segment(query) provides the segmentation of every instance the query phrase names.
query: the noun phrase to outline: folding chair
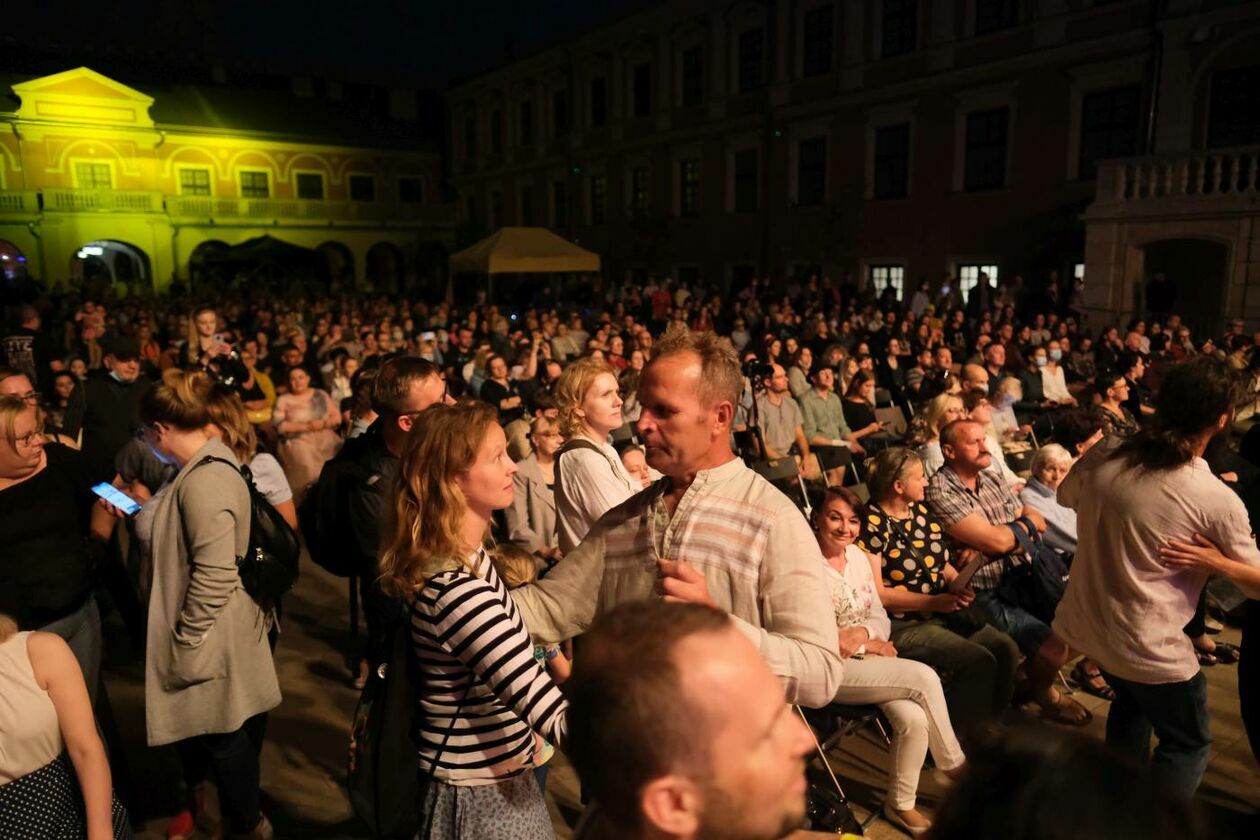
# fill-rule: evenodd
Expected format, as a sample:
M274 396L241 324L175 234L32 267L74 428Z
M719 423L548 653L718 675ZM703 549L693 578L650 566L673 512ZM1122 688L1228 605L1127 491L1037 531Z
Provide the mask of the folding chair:
M896 405L877 407L874 412L877 420L888 424L888 431L898 437L904 437L908 425L905 413L901 407Z
M850 475L854 460L850 450L842 446L816 446L812 451L818 461L826 485L831 486L828 475L830 471L841 467L845 468L845 480Z
M839 746L843 739L859 731L864 727L872 725L877 729L886 746L891 747L891 739L878 706L866 704L849 704L833 703L821 709L798 709L814 736L817 750L836 788L847 806L848 800L826 757L827 752ZM881 814L882 808L872 808L870 814L861 826L864 831Z
M763 459L752 462L749 466L764 478L785 493L805 514L808 520L812 512L812 508L807 490L794 457L787 456L772 461Z

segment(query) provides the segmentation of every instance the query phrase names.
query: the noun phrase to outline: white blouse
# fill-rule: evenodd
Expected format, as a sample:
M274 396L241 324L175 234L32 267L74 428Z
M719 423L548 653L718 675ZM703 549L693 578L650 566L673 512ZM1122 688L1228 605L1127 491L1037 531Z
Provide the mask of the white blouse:
M839 572L829 563L825 564L838 628L843 629L862 626L868 630L871 639L886 641L890 638L891 622L878 595L870 560L864 551L851 543L845 550L846 563L844 573Z

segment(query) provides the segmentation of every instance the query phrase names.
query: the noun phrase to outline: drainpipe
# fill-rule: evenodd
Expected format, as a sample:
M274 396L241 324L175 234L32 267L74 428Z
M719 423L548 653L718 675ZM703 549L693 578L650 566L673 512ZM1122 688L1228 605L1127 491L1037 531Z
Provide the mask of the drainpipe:
M22 190L26 192L27 184L27 172L24 160L23 145L23 138L15 121L9 123L10 128L13 135L17 141L18 159L21 170Z
M1158 105L1160 91L1161 71L1164 54L1164 35L1159 26L1163 2L1156 0L1151 5L1150 29L1153 42L1153 51L1151 59L1150 82L1149 81L1150 93L1147 115L1145 135L1143 139L1144 153L1150 155L1155 154Z
M48 268L45 256L45 246L37 224L36 222L28 222L26 226L29 233L36 240L37 246L36 251L40 266L40 280L47 284L47 276Z

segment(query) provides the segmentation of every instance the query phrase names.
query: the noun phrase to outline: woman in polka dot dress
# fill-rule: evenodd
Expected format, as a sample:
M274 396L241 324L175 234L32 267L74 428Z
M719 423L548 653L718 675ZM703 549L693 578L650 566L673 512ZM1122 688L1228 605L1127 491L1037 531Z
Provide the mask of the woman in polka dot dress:
M108 761L100 739L80 666L64 640L49 632L17 632L16 622L0 613L0 837L27 840L130 840L132 834L125 811L113 796Z
M916 808L917 781L927 752L930 748L937 768L952 777L960 772L966 759L952 728L939 677L928 665L898 657L898 650L889 640L889 619L879 599L876 581L879 576L877 562L854 543L861 530L860 501L846 488L828 487L823 503L817 510L813 522L826 566L839 633L840 653L845 658L843 682L834 699L843 704L877 704L893 728L889 788L883 811L890 821L916 836L931 826L927 817Z
M931 665L941 676L951 717L958 732L965 735L1003 712L1011 704L1019 652L1014 640L988 623L990 616L973 602L974 594L968 587L954 593L949 586L957 576L941 524L923 503L927 483L923 462L911 449L892 447L871 460L868 475L870 502L864 511L859 546L880 560L876 580L879 598L891 617L890 638L902 657Z

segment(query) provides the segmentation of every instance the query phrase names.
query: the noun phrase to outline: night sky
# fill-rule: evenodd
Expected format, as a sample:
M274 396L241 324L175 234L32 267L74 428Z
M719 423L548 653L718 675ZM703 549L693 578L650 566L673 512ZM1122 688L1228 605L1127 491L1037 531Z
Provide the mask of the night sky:
M0 37L0 62L9 72L44 71L35 65L52 57L65 61L81 55L88 64L93 59L127 61L142 53L147 61L206 64L200 57L214 56L219 64L249 68L260 73L325 75L350 81L390 84L391 80L437 86L495 65L511 55L520 56L657 0L520 0L488 2L473 0L219 0L124 0L94 5L57 1L6 11L6 23L16 24Z

